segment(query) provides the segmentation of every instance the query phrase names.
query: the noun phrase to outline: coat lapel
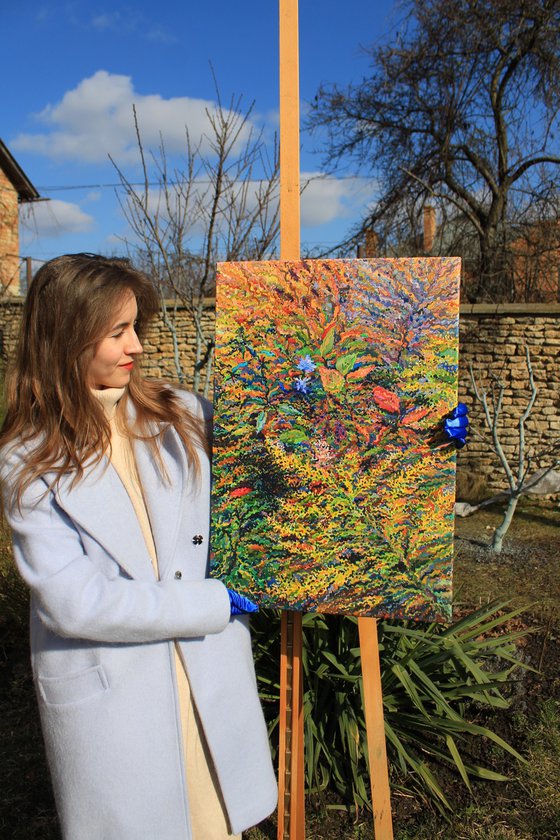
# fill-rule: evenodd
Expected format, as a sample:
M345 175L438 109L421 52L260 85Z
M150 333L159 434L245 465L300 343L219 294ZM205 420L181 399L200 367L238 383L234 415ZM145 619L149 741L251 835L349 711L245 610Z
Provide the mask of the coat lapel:
M140 441L135 442L134 449L138 472L143 491L157 553L160 576L162 579L172 564L181 520L181 513L184 508L184 497L188 467L182 443L173 429L168 429L164 434L161 450L162 461L165 472L164 478L148 447Z
M78 525L94 537L131 577L138 579L153 579L153 569L143 535L130 498L116 471L104 456L100 464L88 470L82 479L72 487L70 477L61 480L56 493L61 506ZM160 578L164 577L172 563L184 504L184 496L188 466L186 456L180 439L173 429L168 429L164 435L161 449L162 461L165 471L164 478L147 445L141 441L134 441L133 445L138 473L148 513L157 554ZM129 422L134 423L134 407L129 403Z
M115 470L104 457L98 465L86 471L84 477L71 488L71 477L63 478L55 491L59 504L75 523L94 538L116 561L131 578L153 580L153 570L147 547L129 496Z

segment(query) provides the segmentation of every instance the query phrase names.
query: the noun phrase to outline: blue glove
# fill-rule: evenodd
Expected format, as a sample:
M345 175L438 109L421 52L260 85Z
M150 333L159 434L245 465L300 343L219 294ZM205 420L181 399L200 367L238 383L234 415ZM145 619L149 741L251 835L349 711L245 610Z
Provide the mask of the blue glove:
M457 406L444 421L444 434L449 440L455 443L456 448L461 448L465 445L469 429L468 408L464 403L459 402Z
M240 615L240 614L257 612L260 607L247 598L232 590L227 590L229 596L230 604L230 615Z

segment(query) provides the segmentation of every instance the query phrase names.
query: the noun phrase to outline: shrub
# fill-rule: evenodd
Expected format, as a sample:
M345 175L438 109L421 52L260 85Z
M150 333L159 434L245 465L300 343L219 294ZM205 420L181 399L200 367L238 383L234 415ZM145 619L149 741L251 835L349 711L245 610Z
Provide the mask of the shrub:
M503 613L506 603L494 602L445 627L434 624L423 627L411 623L382 620L378 625L387 746L393 786L410 788L433 801L442 812L451 807L443 791L440 776L443 765L459 775L469 790L472 778L502 780L506 777L488 767L481 766L471 758L472 741L481 738L493 742L499 750L524 759L493 730L474 721L481 709L505 709L509 704L504 692L519 664L514 642L527 631L499 632L520 610ZM304 716L306 785L308 793L322 795L327 789L338 794L347 805L371 808L361 682L361 663L356 619L307 613L303 619ZM266 610L254 620L254 646L259 684L273 739L277 739L279 686L279 621L277 615Z

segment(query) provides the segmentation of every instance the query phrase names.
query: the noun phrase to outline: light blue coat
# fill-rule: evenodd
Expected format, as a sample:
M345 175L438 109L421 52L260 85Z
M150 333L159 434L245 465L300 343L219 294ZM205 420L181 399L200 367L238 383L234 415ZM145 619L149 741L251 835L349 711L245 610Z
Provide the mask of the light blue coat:
M233 832L238 832L264 819L275 808L277 791L264 720L257 693L247 618L230 618L228 593L221 582L207 578L209 530L209 463L201 452L202 474L198 487L190 476L183 447L174 430L167 431L162 454L170 483L162 481L144 444L135 443L137 464L156 545L161 580L156 582L150 558L130 499L113 467L105 463L93 469L72 489L67 478L45 495L50 477L35 482L25 494L22 510L7 509L18 568L31 590L31 652L41 720L57 806L65 840L184 840L191 838L174 661L174 639L179 639L190 684L216 770ZM2 475L9 489L10 474L24 454L21 449L2 457ZM186 392L181 397L200 414L200 402ZM197 535L204 537L201 544L192 543Z

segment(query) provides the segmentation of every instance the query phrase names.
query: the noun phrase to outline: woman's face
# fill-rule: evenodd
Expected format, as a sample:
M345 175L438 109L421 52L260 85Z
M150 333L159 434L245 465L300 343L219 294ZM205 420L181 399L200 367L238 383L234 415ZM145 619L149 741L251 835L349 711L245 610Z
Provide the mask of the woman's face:
M137 307L136 298L130 290L124 298L121 306L116 312L105 337L100 340L97 346L88 371L89 385L95 389L120 388L127 385L137 356L142 353L142 347L135 331L135 324L137 316Z

